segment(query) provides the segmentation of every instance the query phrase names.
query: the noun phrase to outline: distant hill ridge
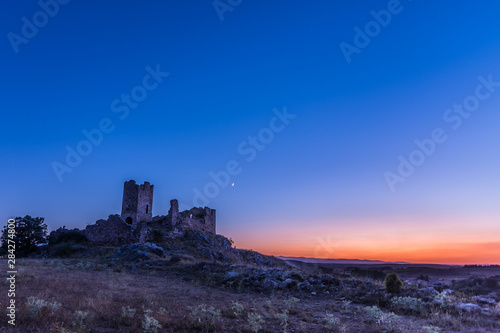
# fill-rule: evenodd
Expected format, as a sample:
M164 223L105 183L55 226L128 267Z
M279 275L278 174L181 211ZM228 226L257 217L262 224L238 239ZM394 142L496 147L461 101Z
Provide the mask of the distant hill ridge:
M400 261L394 262L390 262L379 260L357 259L346 259L342 258L338 259L324 259L318 258L296 257L285 257L277 256L277 258L284 260L293 260L305 262L310 263L322 263L326 264L330 263L349 264L402 264L413 264L409 262Z
M295 261L296 262L300 262L312 264L328 264L361 265L397 265L416 266L449 267L460 266L464 265L435 264L425 263L414 263L402 261L397 261L393 262L378 260L356 259L323 259L317 258L295 257L288 257L279 256L275 257L290 263Z

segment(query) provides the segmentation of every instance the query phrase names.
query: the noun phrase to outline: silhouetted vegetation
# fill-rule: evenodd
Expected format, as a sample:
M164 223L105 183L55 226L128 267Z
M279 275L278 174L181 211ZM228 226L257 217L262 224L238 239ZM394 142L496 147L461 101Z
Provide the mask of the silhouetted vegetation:
M426 281L429 282L429 276L421 274L421 275L418 276L417 279L418 280Z
M386 273L383 272L378 270L366 270L360 269L356 266L352 272L351 271L351 276L360 278L367 278L380 281L384 281L386 277Z
M57 257L68 257L72 254L78 250L74 245L74 243L70 242L62 242L64 243L59 243L56 245L52 246L53 255Z
M487 294L491 292L495 291L500 283L500 276L486 277L477 276L473 276L463 280L457 281L453 281L452 288L463 293L471 295L480 295Z
M155 243L160 243L164 241L164 234L163 230L159 229L155 229L152 231L153 241Z
M500 266L500 265L464 265L464 268L499 268Z
M45 243L47 235L47 226L44 221L43 217L32 218L31 216L27 215L24 217L15 217L15 232L12 238L9 237L7 223L2 232L2 248L7 249L7 240L12 239L15 243L16 256L23 256L38 250L38 245Z
M403 284L401 280L399 278L397 274L398 273L392 272L387 275L384 282L385 287L388 293L400 293L402 289Z
M83 232L79 230L68 230L63 227L51 232L48 238L49 245L55 245L61 243L65 243L82 244L88 242L87 238Z

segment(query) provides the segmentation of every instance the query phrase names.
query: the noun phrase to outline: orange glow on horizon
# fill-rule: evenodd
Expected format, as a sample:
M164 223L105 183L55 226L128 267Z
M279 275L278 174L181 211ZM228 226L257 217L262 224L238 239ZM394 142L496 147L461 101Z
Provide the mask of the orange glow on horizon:
M409 223L396 229L386 225L361 223L345 223L332 227L332 223L325 227L324 223L308 223L307 229L303 226L289 223L289 229L277 228L278 224L269 226L264 230L260 229L234 230L228 233L235 241L235 245L239 248L251 249L269 255L289 257L300 257L324 259L350 259L392 261L401 261L413 263L446 264L462 265L467 264L500 264L500 225L491 221L484 221L482 230L478 230L476 222L454 220L437 223L430 221L423 223Z
M400 261L415 263L444 264L454 264L458 265L471 264L500 264L500 243L461 244L460 249L451 245L448 247L444 246L433 248L425 248L408 251L403 249L399 251L386 251L382 249L365 250L353 249L340 249L334 252L330 256L324 255L316 256L314 251L310 248L284 247L272 247L264 246L252 247L251 249L267 255L290 257L299 257L325 259L346 259L377 260L393 262ZM244 246L240 248L250 248Z
M454 264L458 265L471 264L500 264L500 242L496 243L461 244L459 247L455 244L437 246L433 248L426 248L411 250L387 251L383 249L374 248L371 250L367 249L363 250L351 248L339 249L331 254L333 256L315 256L315 252L308 248L283 248L261 247L253 249L264 254L287 257L300 257L324 259L345 259L378 260L392 262L402 261L412 263L447 264Z

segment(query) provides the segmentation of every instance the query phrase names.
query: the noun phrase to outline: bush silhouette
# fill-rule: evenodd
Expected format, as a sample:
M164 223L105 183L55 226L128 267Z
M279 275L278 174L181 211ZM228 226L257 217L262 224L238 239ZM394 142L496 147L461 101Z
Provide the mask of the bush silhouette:
M27 214L25 217L15 217L15 234L9 234L9 229L7 225L3 228L2 235L2 247L7 250L8 246L8 241L9 239L15 242L15 246L16 254L20 256L29 254L38 250L38 245L42 244L46 241L47 231L47 226L44 221L44 217L37 217L33 218Z
M61 258L64 257L69 257L72 253L76 252L77 249L74 247L72 242L63 242L53 246L54 255Z
M156 243L161 243L164 239L164 234L163 230L159 229L154 229L152 233L153 237L153 242Z
M360 269L356 266L352 272L351 271L351 276L361 278L367 278L380 281L384 281L386 277L386 273L382 272L384 271L374 270L369 269L367 270Z
M88 240L86 236L82 231L76 230L69 230L63 227L51 232L48 238L49 245L54 245L62 243L67 243L67 242L75 244L85 244Z
M389 274L388 274L385 279L384 284L387 292L392 293L400 293L403 285L402 281L398 277L397 273L393 272Z
M486 288L493 289L497 288L498 284L498 282L494 277L491 277L487 278L483 281L482 286Z

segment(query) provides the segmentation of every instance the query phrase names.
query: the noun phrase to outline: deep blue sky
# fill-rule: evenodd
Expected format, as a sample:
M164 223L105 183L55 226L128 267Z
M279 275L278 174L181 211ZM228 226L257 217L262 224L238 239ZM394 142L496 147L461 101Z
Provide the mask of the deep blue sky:
M30 21L41 8L36 1L8 1L0 5L1 52L2 56L0 96L2 101L0 219L27 214L45 217L51 230L60 226L81 227L121 210L122 189L124 180L149 181L155 185L154 215L167 214L169 199L178 198L183 207L193 206L193 188L201 189L210 181L209 172L223 170L229 160L238 160L243 170L207 205L218 210L218 232L234 239L238 245L278 254L297 254L289 249L299 247L310 256L323 235L333 235L337 243L349 245L351 241L375 243L388 236L397 245L403 235L393 230L413 231L421 242L439 242L444 234L448 242L487 242L500 235L500 177L500 130L500 87L456 131L442 119L445 111L474 93L480 75L500 81L499 55L500 51L500 3L493 1L469 2L443 1L401 1L401 10L348 64L339 46L342 41L354 45L355 25L363 29L373 18L369 12L387 9L388 1L243 1L220 20L211 1L70 1L15 53L7 34L22 34L23 16ZM434 128L443 128L449 138L403 183L397 184L393 193L384 178L385 171L397 172L399 154L407 157L416 147L413 141L428 138ZM67 145L75 148L83 138L82 131L96 128L104 117L112 120L115 128L72 173L66 173L60 183L51 165L55 160L64 163ZM143 82L147 66L171 73L123 121L110 109L113 101ZM285 108L297 117L248 163L238 151L238 145L270 124L274 110Z

